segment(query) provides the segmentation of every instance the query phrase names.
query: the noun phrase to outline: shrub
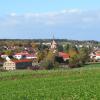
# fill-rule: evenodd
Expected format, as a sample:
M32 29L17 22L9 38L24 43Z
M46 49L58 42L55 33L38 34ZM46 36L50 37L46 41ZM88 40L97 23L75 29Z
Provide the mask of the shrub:
M42 66L41 67L39 63L35 62L34 62L30 68L32 70L43 70L44 68Z
M0 68L0 72L5 72L8 71L2 68Z
M40 66L33 66L29 68L32 70L39 70L40 68Z
M64 61L62 57L60 57L56 56L55 59L56 62L60 63L64 63Z
M54 64L54 69L59 68L60 67L60 63L56 62Z
M41 62L41 66L42 66L46 69L53 69L54 67L54 65L52 61L46 60L48 61L45 61Z
M69 59L69 66L70 68L81 67L83 64L82 60L80 59L80 55L75 55Z

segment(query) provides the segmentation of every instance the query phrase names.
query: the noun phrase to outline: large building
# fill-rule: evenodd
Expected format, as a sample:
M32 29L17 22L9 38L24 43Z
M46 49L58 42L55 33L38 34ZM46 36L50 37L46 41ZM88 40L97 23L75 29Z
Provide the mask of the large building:
M5 62L4 61L3 67L5 70L9 70L22 69L26 69L32 66L32 60L24 59L22 60L11 60L13 61L9 60Z
M16 64L12 61L9 60L9 61L4 62L3 67L3 69L8 70L15 70L16 68Z

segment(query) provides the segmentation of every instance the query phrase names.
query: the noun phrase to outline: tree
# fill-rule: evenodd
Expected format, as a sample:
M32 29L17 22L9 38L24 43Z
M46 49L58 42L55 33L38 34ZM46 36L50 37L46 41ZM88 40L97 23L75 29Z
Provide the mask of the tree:
M57 54L58 53L53 53L53 51L51 50L49 50L44 59L42 63L40 64L47 69L50 69L58 67L59 65L55 60L55 58Z
M82 65L80 58L80 55L78 54L79 55L75 54L74 56L69 59L69 66L70 68L81 67Z
M43 51L38 51L37 54L37 61L38 63L42 61L45 57L45 55Z
M63 46L62 45L58 45L57 47L59 52L63 52Z
M32 48L34 49L38 47L36 43L32 42L31 45Z
M68 53L69 52L70 44L66 44L68 45L65 45L63 49L65 53L66 51Z
M80 56L80 58L83 64L84 64L89 61L90 58L89 55L91 51L90 48L85 47L81 47L83 48L80 48L79 52Z
M87 61L88 62L90 58L89 56L90 52L90 49L85 47L84 47L80 48L80 49L78 54L74 54L74 55L70 57L69 63L69 67L80 67L84 65L84 63L85 65Z
M4 52L4 54L9 55L13 55L14 53L14 51L10 50L6 50L2 52Z
M72 56L73 58L73 56L78 54L79 52L77 48L75 47L77 46L72 45L68 47L70 48L69 49L68 52L71 58Z

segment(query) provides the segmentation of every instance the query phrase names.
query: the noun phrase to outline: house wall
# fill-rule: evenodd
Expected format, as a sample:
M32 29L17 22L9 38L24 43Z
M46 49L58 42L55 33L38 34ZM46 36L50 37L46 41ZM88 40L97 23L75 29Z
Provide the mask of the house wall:
M31 61L29 62L20 62L16 63L12 61L6 61L5 63L4 61L3 67L5 70L9 70L22 69L27 69L27 68L32 66L32 62Z
M96 60L100 60L100 56L96 56L95 59Z
M16 63L16 69L27 69L27 68L32 66L32 62L19 62L21 63Z
M14 55L14 58L19 59L23 58L22 57L22 55Z
M15 70L16 68L16 67L15 63L11 61L8 61L3 64L3 68L6 70Z

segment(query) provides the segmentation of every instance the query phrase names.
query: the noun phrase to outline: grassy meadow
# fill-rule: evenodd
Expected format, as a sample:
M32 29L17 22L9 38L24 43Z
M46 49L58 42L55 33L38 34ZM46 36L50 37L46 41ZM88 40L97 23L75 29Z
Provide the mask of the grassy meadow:
M100 64L95 64L91 65L87 65L86 67L72 69L68 69L64 70L65 69L55 70L48 70L50 71L44 70L40 71L24 70L4 72L0 72L0 100L100 100Z

